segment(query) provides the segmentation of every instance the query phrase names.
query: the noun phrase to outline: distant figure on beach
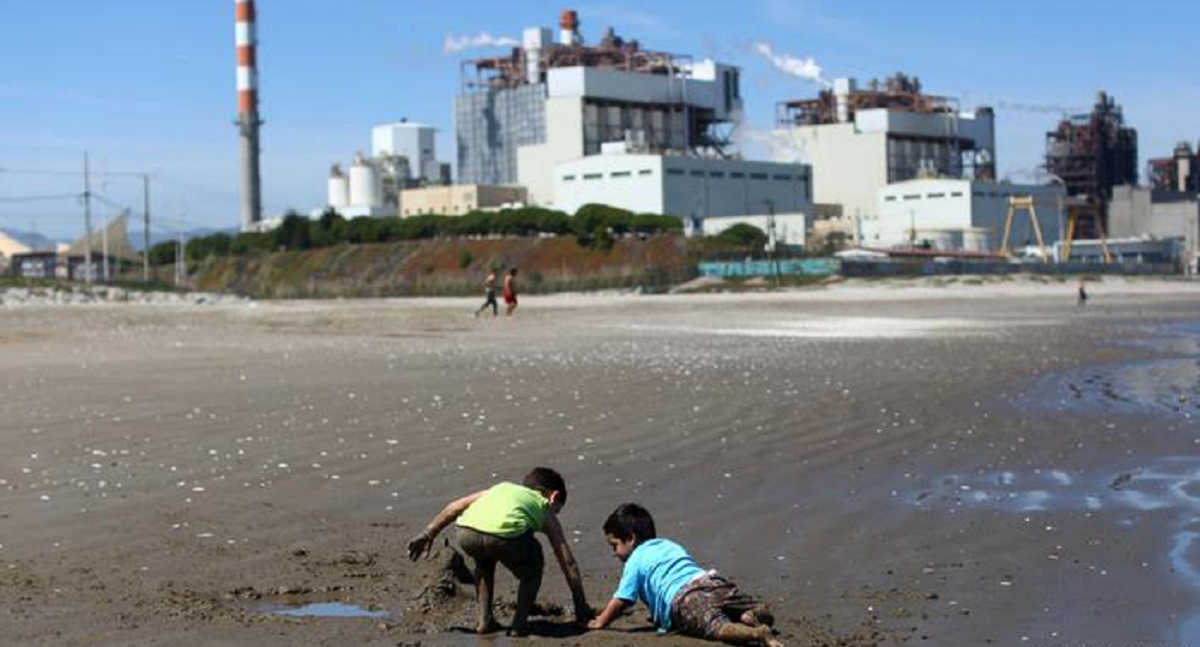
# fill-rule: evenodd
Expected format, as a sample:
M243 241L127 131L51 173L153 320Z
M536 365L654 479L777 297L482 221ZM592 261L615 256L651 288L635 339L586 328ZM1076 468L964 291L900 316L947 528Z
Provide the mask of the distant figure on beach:
M1078 307L1083 307L1087 305L1088 295L1084 281L1080 281L1078 288Z
M423 532L409 540L407 547L410 559L415 560L430 552L434 539L443 528L457 520L457 539L463 551L474 560L478 611L476 630L479 634L493 633L500 628L493 615L493 601L496 563L504 565L518 581L517 600L510 631L518 636L527 633L526 622L535 602L542 579L544 560L541 546L534 534L540 532L546 535L571 592L577 621L582 624L593 616L584 593L581 575L557 517L567 500L565 481L557 471L544 467L538 467L527 473L521 485L503 481L490 488L453 500L431 521Z
M682 546L669 540L657 538L653 518L646 509L636 503L627 503L618 507L604 522L603 531L615 557L624 564L622 576L613 597L600 614L588 624L588 629L602 629L640 599L649 607L651 618L660 632L673 631L683 635L737 645L750 645L762 647L784 647L773 633L774 618L770 610L714 571L701 569Z
M495 270L491 270L484 281L485 293L485 301L481 307L473 314L477 317L481 313L487 310L490 305L494 317L498 315L498 305L496 297L496 287L497 275Z
M518 272L517 268L511 268L505 278L503 288L503 297L506 304L506 316L512 316L518 304L517 295L516 277Z

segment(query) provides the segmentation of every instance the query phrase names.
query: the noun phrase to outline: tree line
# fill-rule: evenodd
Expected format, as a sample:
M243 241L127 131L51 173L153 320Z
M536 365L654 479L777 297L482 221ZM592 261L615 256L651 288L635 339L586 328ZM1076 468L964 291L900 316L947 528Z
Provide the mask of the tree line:
M318 219L311 219L290 211L278 227L269 232L221 233L190 239L184 247L185 258L190 261L200 261L210 257L236 256L277 251L296 251L345 244L369 244L457 237L506 236L573 235L581 245L610 247L615 238L630 235L642 236L682 232L682 221L677 217L651 214L639 214L606 205L590 204L581 207L573 216L564 212L538 207L526 207L489 212L475 211L462 216L425 215L409 217L358 217L348 220L331 208ZM176 242L163 242L150 249L150 263L161 265L175 262Z

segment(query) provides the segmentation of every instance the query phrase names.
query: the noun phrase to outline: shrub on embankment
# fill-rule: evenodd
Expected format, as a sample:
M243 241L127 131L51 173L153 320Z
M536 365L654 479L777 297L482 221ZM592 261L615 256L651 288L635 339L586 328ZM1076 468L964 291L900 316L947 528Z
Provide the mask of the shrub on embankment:
M518 287L524 294L640 287L654 291L695 277L694 259L689 258L687 241L680 235L660 235L641 238L633 236L615 239L606 245L582 245L572 236L524 238L448 238L394 243L344 244L301 251L287 251L219 257L213 256L198 264L193 275L196 289L242 294L259 298L298 298L480 295L484 278L491 269L520 268Z
M634 213L602 205L585 205L574 215L536 207L470 213L460 217L426 215L404 218L356 218L348 220L331 210L315 221L291 213L276 229L265 233L221 234L189 240L184 251L196 286L260 297L308 297L477 294L484 276L492 269L521 268L520 289L529 293L630 287L661 288L694 276L693 264L687 260L687 246L680 235L683 223L675 217ZM174 263L175 247L164 245L152 249L151 258L158 263Z

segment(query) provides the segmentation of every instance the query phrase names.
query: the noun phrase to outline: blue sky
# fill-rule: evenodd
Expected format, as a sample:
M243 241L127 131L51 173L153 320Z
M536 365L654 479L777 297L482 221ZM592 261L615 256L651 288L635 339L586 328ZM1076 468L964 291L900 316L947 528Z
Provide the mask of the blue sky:
M526 1L258 0L264 191L267 213L311 208L323 202L329 163L349 160L357 149L370 149L370 126L402 117L438 125L440 158L453 161L452 107L461 59L498 50L474 50L454 55L442 52L446 35L488 33L519 38L523 26L553 26L562 7L579 11L584 37L594 42L606 24L647 47L742 65L747 122L755 128L770 127L778 100L813 96L816 84L783 75L752 51L752 42L769 42L775 51L816 59L825 77L853 76L863 80L902 71L919 76L927 92L958 97L967 110L977 105L1044 106L1050 111L997 108L998 161L1002 175L1024 180L1041 160L1045 134L1056 122L1055 108L1086 109L1101 88L1114 96L1139 134L1141 159L1169 154L1176 141L1200 139L1200 93L1194 47L1200 2L914 0L870 1L771 0L664 2L599 1L555 4ZM65 237L80 232L81 208L72 198L18 203L5 198L78 193L84 149L97 172L154 172L152 206L163 227L230 227L238 222L238 185L232 0L0 0L0 226ZM140 179L112 175L94 182L113 205L141 208ZM117 207L96 205L96 219L110 217ZM21 169L61 171L60 175L22 174Z

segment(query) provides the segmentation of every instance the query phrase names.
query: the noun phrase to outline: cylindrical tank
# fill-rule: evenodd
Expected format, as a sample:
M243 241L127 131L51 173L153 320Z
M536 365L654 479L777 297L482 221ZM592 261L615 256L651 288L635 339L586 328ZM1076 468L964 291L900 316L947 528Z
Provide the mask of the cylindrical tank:
M335 208L345 207L349 205L349 188L348 181L339 164L334 164L331 168L328 183L328 205Z
M352 206L382 206L382 189L377 171L372 165L365 160L360 152L349 169L349 201Z

